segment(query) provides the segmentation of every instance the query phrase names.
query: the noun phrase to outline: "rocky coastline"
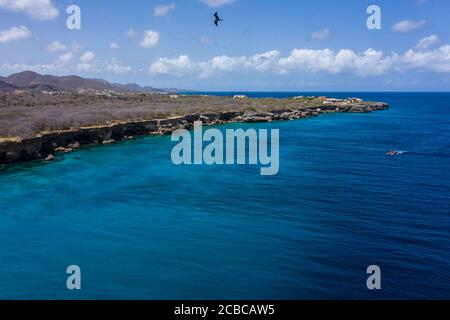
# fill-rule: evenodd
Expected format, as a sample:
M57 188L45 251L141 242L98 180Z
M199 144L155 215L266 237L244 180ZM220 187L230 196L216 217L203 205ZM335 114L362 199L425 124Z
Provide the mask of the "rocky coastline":
M380 102L362 102L351 104L331 104L318 107L310 107L297 109L293 108L279 109L271 111L240 111L197 113L163 119L158 119L138 121L128 121L116 122L106 125L91 127L84 127L71 130L65 130L42 133L32 138L0 138L0 164L8 164L39 159L53 161L55 153L66 153L75 151L84 145L101 144L109 144L119 141L146 135L167 135L178 129L192 129L195 121L201 121L205 125L216 125L239 122L247 123L281 121L286 121L314 117L326 113L340 112L355 113L365 113L388 109L388 104Z

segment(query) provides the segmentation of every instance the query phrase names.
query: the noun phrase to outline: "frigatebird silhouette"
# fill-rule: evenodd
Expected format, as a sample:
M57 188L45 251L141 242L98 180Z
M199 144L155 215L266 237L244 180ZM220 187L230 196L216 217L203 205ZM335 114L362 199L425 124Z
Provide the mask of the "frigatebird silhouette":
M219 22L223 21L219 16L217 11L214 15L214 23L218 28Z

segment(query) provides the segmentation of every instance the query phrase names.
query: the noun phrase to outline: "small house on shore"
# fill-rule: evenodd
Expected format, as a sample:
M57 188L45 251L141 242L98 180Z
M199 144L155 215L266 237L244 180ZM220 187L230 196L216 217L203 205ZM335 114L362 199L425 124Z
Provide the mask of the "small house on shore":
M249 98L245 95L234 95L233 99L246 99Z
M325 100L324 99L323 104L329 104L340 103L344 101L341 99L329 98Z
M363 102L363 100L359 98L349 98L346 100L350 103L359 103Z

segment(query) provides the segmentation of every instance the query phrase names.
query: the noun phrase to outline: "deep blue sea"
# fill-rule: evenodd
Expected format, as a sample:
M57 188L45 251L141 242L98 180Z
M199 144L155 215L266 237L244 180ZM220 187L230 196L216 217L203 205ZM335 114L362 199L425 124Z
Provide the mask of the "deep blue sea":
M255 124L233 124L218 128L263 128L280 130L280 173L276 176L261 176L256 166L174 166L170 157L173 144L168 137L146 137L113 145L86 147L76 153L60 155L51 163L37 161L0 169L0 299L433 299L450 298L450 93L313 93L336 97L353 96L390 103L390 110L366 114L330 114L304 120ZM77 264L82 270L82 291L69 291L66 287L66 267ZM366 287L366 267L380 265L382 290L370 292ZM256 97L310 95L303 93L245 93ZM397 157L386 156L386 152L396 148L405 152Z

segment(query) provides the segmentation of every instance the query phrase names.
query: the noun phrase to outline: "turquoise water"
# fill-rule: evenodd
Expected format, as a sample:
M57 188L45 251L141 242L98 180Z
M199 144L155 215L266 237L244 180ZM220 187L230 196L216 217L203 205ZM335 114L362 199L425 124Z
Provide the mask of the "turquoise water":
M255 166L174 166L169 158L173 144L168 137L147 137L114 145L84 148L77 153L60 155L54 163L35 162L9 167L0 171L0 299L303 299L373 299L450 298L450 94L362 93L329 94L329 96L354 96L391 103L390 110L367 114L331 114L312 119L251 125L235 124L220 128L280 128L280 174L263 178ZM366 267L373 264L380 265L382 272L382 291L373 292L366 290ZM73 292L66 289L66 267L73 264L80 265L82 272L82 291ZM406 152L400 156L390 157L384 154L395 147ZM258 93L257 96L287 96L300 94Z

